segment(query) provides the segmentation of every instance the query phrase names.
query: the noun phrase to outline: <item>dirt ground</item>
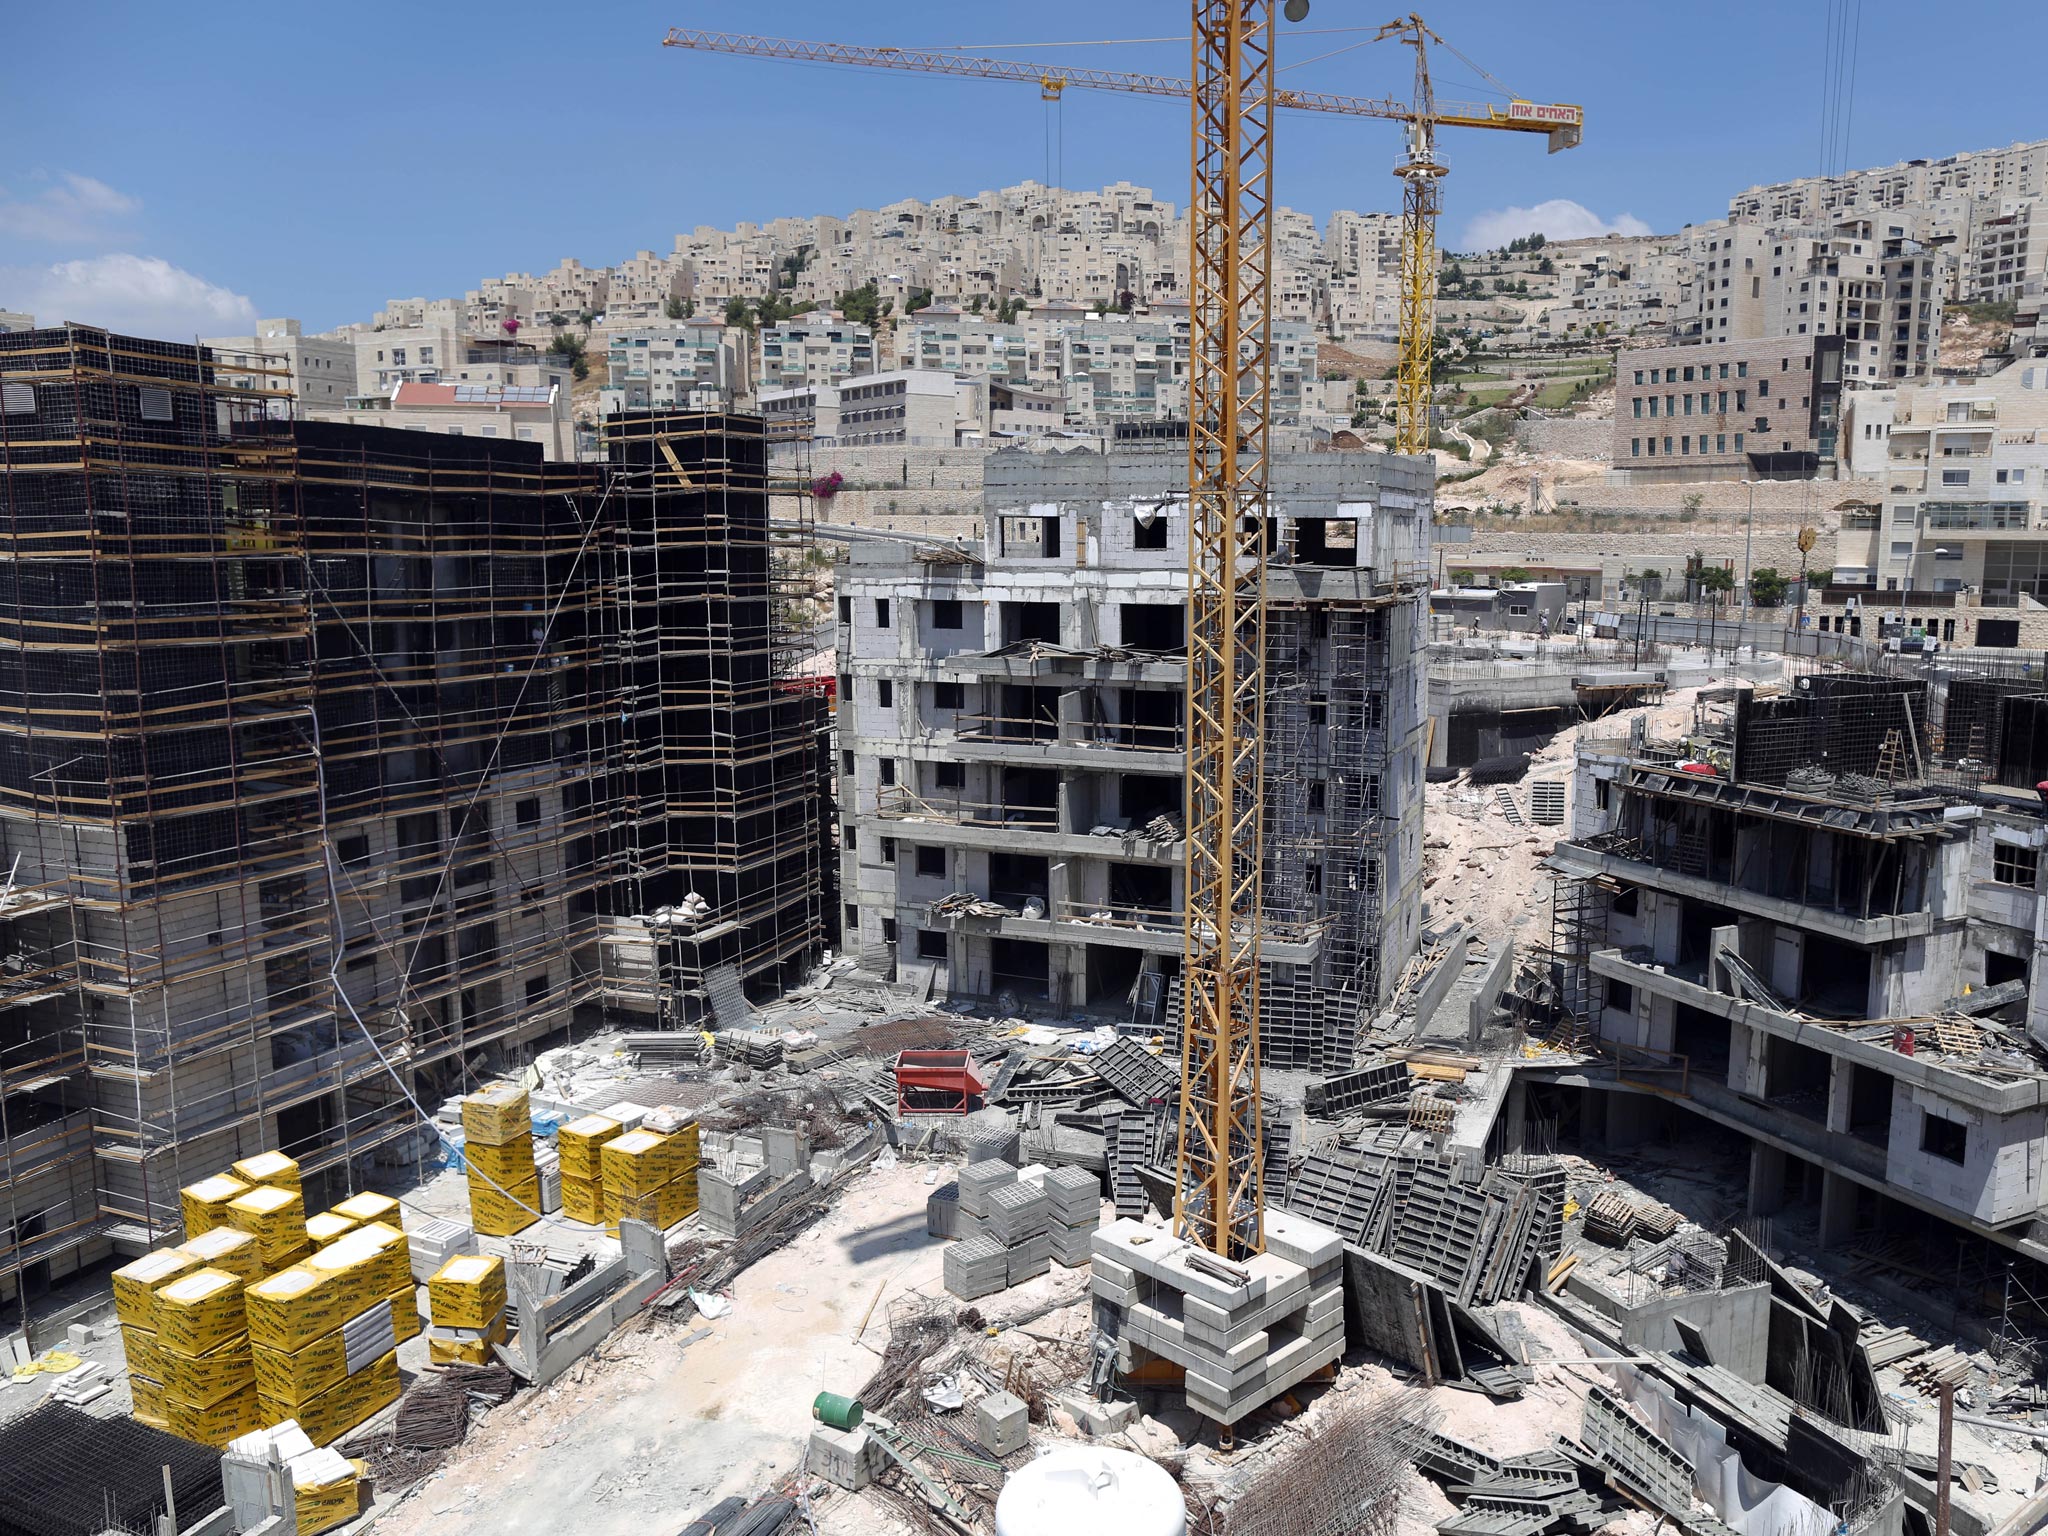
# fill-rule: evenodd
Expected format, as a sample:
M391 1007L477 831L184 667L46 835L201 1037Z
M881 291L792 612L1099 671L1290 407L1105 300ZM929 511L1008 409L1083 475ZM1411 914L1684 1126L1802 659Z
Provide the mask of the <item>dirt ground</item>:
M953 1170L907 1163L859 1174L830 1212L785 1247L744 1271L732 1287L733 1312L723 1319L631 1324L538 1397L490 1414L446 1466L376 1523L379 1532L492 1531L498 1536L552 1536L572 1508L579 1536L645 1536L674 1529L687 1515L728 1495L753 1495L801 1463L818 1392L856 1393L871 1375L888 1340L888 1302L906 1295L942 1296L941 1241L925 1234L925 1200ZM998 1297L1002 1315L1021 1315L1082 1290L1087 1272L1055 1269Z

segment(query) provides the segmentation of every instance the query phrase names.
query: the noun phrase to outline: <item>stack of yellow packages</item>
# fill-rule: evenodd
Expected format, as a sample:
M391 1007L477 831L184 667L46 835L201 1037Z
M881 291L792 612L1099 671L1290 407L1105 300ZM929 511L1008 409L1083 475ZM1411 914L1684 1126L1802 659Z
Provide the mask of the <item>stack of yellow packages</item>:
M263 1184L227 1203L229 1224L255 1238L263 1271L272 1274L296 1263L311 1254L303 1197L298 1190Z
M293 1458L288 1466L293 1481L297 1536L311 1536L356 1519L361 1512L362 1482L368 1470L365 1462L346 1458L331 1449L320 1448Z
M169 1429L163 1397L163 1376L158 1347L155 1308L157 1290L200 1267L198 1261L178 1248L161 1249L114 1271L113 1292L134 1402L134 1417L156 1429Z
M352 1197L331 1208L330 1214L347 1219L355 1225L365 1225L375 1222L384 1222L396 1227L400 1224L400 1203L390 1196L366 1192Z
M302 1190L300 1168L296 1161L280 1152L270 1151L233 1163L230 1170L233 1176L252 1186L267 1186L297 1192Z
M328 1444L398 1398L400 1383L395 1352L403 1323L408 1338L419 1331L404 1234L382 1223L350 1233L301 1263L247 1288L247 1315L259 1405L265 1423L294 1419L316 1445Z
M600 1114L591 1114L559 1127L555 1138L561 1173L561 1212L568 1219L594 1226L603 1222L602 1147L622 1133L621 1123Z
M641 1129L606 1142L601 1153L603 1213L607 1232L617 1237L621 1218L641 1221L663 1229L683 1219L686 1213L680 1209L683 1191L675 1182L678 1170L676 1138ZM693 1163L689 1191L694 1196L695 1169Z
M173 1434L217 1448L256 1427L258 1409L242 1278L225 1270L193 1269L155 1290L153 1312L156 1329L156 1362L161 1372L163 1416Z
M251 1185L228 1174L221 1174L181 1190L181 1211L187 1240L195 1238L215 1228L232 1225L228 1209L230 1202L250 1192Z
M501 1085L467 1096L461 1104L473 1228L477 1234L502 1237L516 1234L537 1220L541 1207L538 1175L533 1154L531 1113L527 1092L517 1086Z
M435 1364L490 1364L495 1357L490 1346L505 1341L507 1292L503 1260L493 1255L456 1255L447 1260L428 1282L429 1316L429 1361Z

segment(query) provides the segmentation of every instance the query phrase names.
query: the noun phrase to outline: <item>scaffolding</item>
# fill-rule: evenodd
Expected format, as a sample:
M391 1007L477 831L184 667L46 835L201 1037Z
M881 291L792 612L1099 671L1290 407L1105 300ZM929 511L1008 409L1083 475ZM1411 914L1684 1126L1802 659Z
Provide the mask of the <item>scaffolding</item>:
M605 465L545 464L532 444L295 421L287 372L258 358L223 383L207 350L68 327L0 339L0 1172L10 1173L0 1285L99 1239L151 1244L179 1226L178 1189L242 1156L278 1146L312 1177L347 1183L362 1156L414 1129L413 1078L464 1074L478 1048L559 1029L586 1003L658 1011L716 964L764 977L822 942L824 701L777 686L792 648L778 640L758 423L717 416L611 418ZM608 973L604 939L635 925L660 961ZM712 905L695 926L639 921L694 892Z

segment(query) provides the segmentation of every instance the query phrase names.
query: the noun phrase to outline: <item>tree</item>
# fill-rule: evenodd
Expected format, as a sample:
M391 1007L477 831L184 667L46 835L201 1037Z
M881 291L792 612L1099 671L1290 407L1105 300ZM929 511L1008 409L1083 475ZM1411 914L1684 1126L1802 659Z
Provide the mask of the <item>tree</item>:
M1716 600L1733 590L1735 580L1732 571L1723 566L1708 566L1702 562L1696 572L1696 583L1702 593L1711 595Z
M1532 573L1527 569L1518 567L1506 567L1497 572L1497 582L1502 586L1526 583L1533 579Z
M753 324L753 316L751 307L745 299L736 295L727 301L724 311L724 323L730 327L738 327L752 330Z
M1679 518L1680 522L1689 522L1696 519L1704 504L1705 498L1704 491L1694 490L1681 497Z
M933 301L933 289L919 286L910 289L906 298L905 309L906 315L913 314L931 305Z
M1749 583L1749 598L1757 607L1774 608L1780 604L1790 584L1790 580L1771 567L1755 568L1751 573Z
M694 301L690 299L672 297L664 304L664 314L670 321L690 318L694 313Z
M588 377L588 365L585 355L585 344L581 339L567 332L558 332L552 339L548 348L549 354L570 365L574 378L582 380Z
M1535 270L1539 275L1552 275L1555 271L1554 261L1546 255L1538 263Z
M855 289L839 294L837 306L849 321L873 327L887 311L880 298L876 282L872 279Z
M969 308L971 312L977 315L982 313L984 306L984 296L978 293L971 296L969 303Z

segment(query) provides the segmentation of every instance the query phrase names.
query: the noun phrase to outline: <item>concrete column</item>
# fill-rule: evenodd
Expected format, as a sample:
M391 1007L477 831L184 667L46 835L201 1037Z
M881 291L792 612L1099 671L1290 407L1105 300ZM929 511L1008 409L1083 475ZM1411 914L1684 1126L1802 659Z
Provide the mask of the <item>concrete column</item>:
M1787 1160L1785 1152L1761 1142L1752 1142L1747 1209L1749 1216L1768 1216L1776 1213L1782 1206Z
M1504 1099L1500 1121L1503 1137L1503 1150L1509 1153L1521 1153L1526 1150L1527 1082L1518 1072L1512 1076Z
M1846 1134L1850 1131L1853 1101L1853 1063L1846 1058L1836 1057L1831 1059L1826 1124L1829 1131Z
M1830 1169L1823 1169L1820 1205L1819 1237L1822 1248L1836 1248L1848 1243L1855 1234L1858 1187L1851 1179Z

